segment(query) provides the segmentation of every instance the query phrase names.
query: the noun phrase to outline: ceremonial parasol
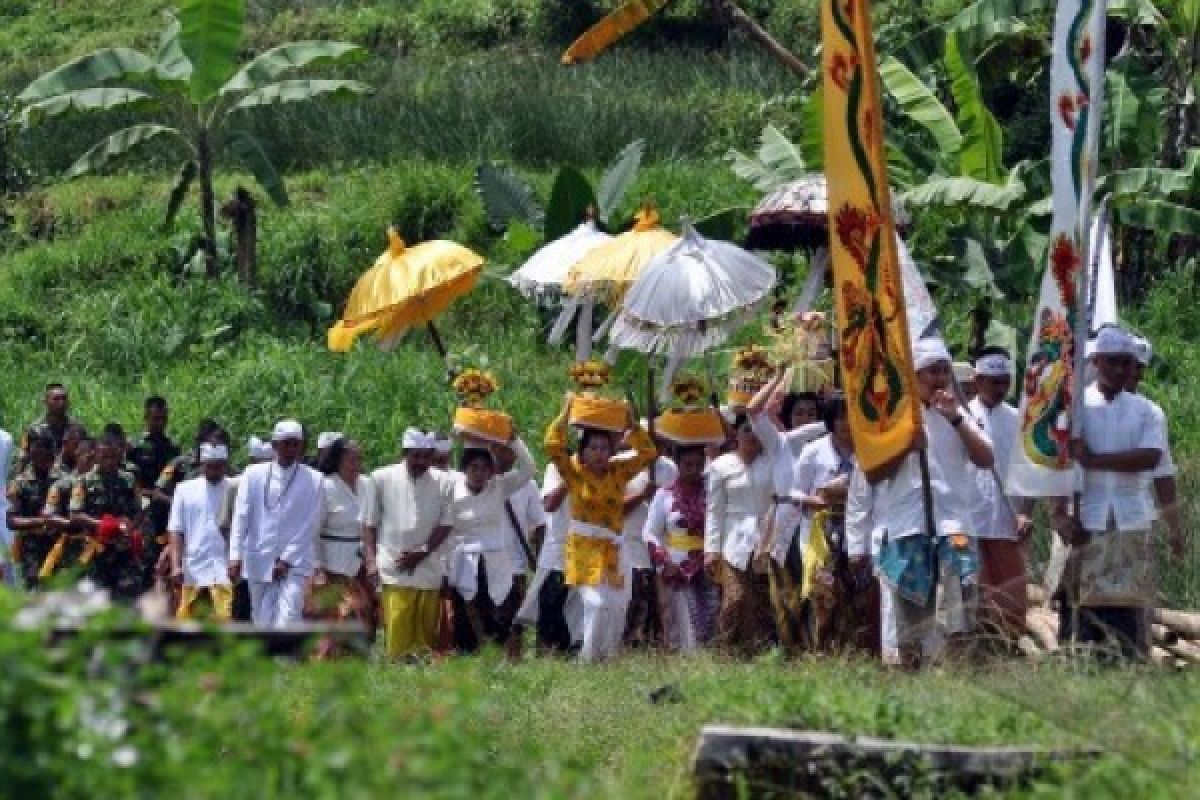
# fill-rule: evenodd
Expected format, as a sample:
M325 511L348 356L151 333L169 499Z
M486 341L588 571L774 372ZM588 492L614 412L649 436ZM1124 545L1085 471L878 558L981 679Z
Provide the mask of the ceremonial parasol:
M767 194L751 212L746 247L755 250L790 250L800 248L816 250L828 247L828 198L826 176L822 173L813 173L798 180L784 184ZM898 202L893 199L893 211L897 229L902 231L910 225L910 219Z
M776 282L775 269L767 262L735 245L703 237L685 220L681 238L647 265L627 292L609 337L613 345L650 354L667 354L680 361L698 355L723 343L736 328L741 326L768 296Z
M543 246L521 267L509 276L508 281L515 288L527 296L536 299L544 296L561 294L570 269L596 248L610 242L614 237L598 229L594 221L590 218L570 233ZM576 357L585 361L590 355L594 298L571 297L566 302L549 336L549 344L559 344L568 326L578 313Z
M381 348L391 350L409 328L426 323L438 352L445 358L446 350L432 321L456 299L472 289L484 264L484 259L469 249L450 241L434 240L408 248L394 228L388 228L389 248L357 282L346 304L342 319L328 331L328 347L335 352L348 352L357 337L370 332L375 332Z
M678 240L677 236L661 227L658 213L653 208L644 208L637 213L635 224L632 229L595 248L569 270L564 288L567 293L580 296L587 295L595 296L604 295L618 301L648 263Z

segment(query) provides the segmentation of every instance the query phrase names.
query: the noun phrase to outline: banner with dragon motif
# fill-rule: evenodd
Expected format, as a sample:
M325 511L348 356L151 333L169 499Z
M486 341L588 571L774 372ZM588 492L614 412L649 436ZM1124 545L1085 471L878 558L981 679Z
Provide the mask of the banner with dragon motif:
M839 334L838 350L854 443L860 464L868 476L909 449L922 418L915 385L903 287L886 168L879 83L868 0L822 0L825 171L827 179L831 254Z
M1096 173L1103 92L1105 3L1101 0L1060 0L1057 7L1051 74L1052 169L1053 218L1041 291L1029 348L1020 406L1019 446L1014 449L1007 485L1012 494L1034 497L1070 496L1074 490L1074 467L1069 452L1074 391L1076 313L1082 308L1077 299L1087 260L1092 195Z

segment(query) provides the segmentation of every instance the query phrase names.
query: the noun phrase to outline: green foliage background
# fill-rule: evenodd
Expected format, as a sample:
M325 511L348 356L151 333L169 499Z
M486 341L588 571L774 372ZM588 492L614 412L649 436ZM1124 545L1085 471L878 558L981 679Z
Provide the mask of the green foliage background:
M721 159L730 146L751 152L766 122L798 140L804 87L736 35L729 41L697 0L678 0L662 18L590 66L558 67L559 48L615 2L559 0L251 0L247 56L282 41L310 38L348 40L370 48L371 58L338 74L371 82L378 94L361 102L273 111L255 125L286 175L292 206L277 210L260 198L258 289L192 276L181 255L200 230L191 206L165 234L159 228L172 180L165 160L138 161L110 176L59 184L55 176L103 131L124 125L121 115L57 121L0 136L0 425L15 432L38 414L42 384L55 378L71 385L76 412L93 427L114 419L136 429L144 395L163 392L172 400L175 433L183 439L201 416L215 415L243 440L285 414L359 437L374 464L390 460L405 426L446 427L454 403L435 352L419 331L387 355L364 343L348 356L328 353L323 336L353 282L385 247L384 228L395 223L410 242L438 236L462 241L489 256L486 277L440 324L453 352L499 373L505 406L534 442L562 396L569 353L543 344L551 314L518 297L500 279L529 252L527 234L492 235L471 186L473 168L483 159L509 162L546 197L556 168L574 164L593 177L634 138L647 139L646 163L618 218L627 216L645 196L656 200L668 225L757 199ZM83 674L85 655L46 654L28 634L0 634L1 778L35 796L154 796L187 785L185 796L380 796L408 786L442 796L687 796L686 760L700 723L716 721L774 723L943 741L1101 743L1116 752L1093 768L1031 787L1029 795L1058 796L1065 780L1078 797L1178 796L1195 776L1196 678L1115 672L1091 676L1052 664L906 678L858 664L692 661L639 658L588 671L550 661L509 669L489 659L428 669L372 666L278 667L244 653L112 682ZM164 4L158 0L11 0L0 7L0 104L43 70L104 45L152 47ZM1153 339L1161 358L1147 386L1170 414L1189 525L1195 518L1200 397L1190 389L1200 331L1193 263L1168 259L1122 312ZM1007 163L1048 153L1044 86L995 53L980 65L989 103L1004 128ZM130 698L140 762L123 772L77 751L81 705L107 692ZM893 53L961 8L961 2L876 2L881 54ZM814 0L754 0L742 5L813 64L819 35ZM1165 564L1164 589L1171 604L1194 606L1200 588L1194 546L1189 558ZM951 343L963 350L974 294L949 284L939 294ZM1036 286L995 310L1009 324L1027 321ZM686 699L682 705L650 706L645 692L678 681ZM934 252L944 220L932 214L919 221L923 247ZM778 261L793 292L807 265L801 258ZM638 360L623 356L619 380L640 387ZM226 172L218 180L219 199L249 177ZM1047 20L1026 20L1044 34Z

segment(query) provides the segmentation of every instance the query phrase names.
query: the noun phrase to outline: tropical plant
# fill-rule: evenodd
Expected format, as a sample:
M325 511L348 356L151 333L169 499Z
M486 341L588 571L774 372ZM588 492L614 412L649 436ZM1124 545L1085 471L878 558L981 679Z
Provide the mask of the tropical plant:
M240 125L249 114L264 107L310 100L317 97L342 98L370 92L368 85L351 80L282 79L285 74L314 64L346 59L362 52L357 46L336 42L294 42L273 47L239 68L237 63L245 19L245 0L180 0L178 15L168 12L157 52L152 56L124 47L100 49L39 76L18 95L24 126L32 125L42 118L76 112L124 111L149 113L152 119L111 133L82 155L65 172L69 179L101 168L114 159L148 142L168 142L185 155L168 202L165 225L172 221L194 183L199 187L204 256L209 277L218 274L213 170L220 157L232 157L251 172L272 201L284 206L288 201L285 185L260 141ZM112 86L116 81L128 82L128 86Z

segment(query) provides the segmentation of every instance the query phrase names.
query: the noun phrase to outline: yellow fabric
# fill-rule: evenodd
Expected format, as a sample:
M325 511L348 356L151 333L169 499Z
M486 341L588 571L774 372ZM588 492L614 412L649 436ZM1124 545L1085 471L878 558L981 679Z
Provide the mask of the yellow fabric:
M588 29L571 45L561 58L563 65L571 65L593 59L668 4L671 0L629 0Z
M208 587L182 586L180 600L175 619L182 620L203 619L219 623L229 622L232 618L233 588L227 585L216 585ZM208 608L197 608L202 602L202 598L207 601Z
M846 4L843 0L822 0L825 166L828 189L830 243L839 334L839 353L850 423L859 463L868 476L907 451L921 422L917 398L886 166L878 74L872 36L869 0Z
M673 409L667 411L655 420L656 433L662 438L681 445L694 445L721 444L727 439L722 421L715 410L710 408L701 409Z
M634 451L634 456L611 462L609 468L601 475L584 468L579 458L568 453L567 413L562 413L547 429L544 444L546 455L558 470L567 489L573 517L582 522L615 531L622 531L624 523L624 498L626 484L655 460L658 452L646 432L639 427L631 434L628 444Z
M565 547L564 574L565 583L569 586L608 586L614 588L622 588L624 584L619 561L619 544L615 541L585 535L572 532L568 534Z
M591 393L577 395L571 406L570 423L582 427L594 428L619 433L624 431L628 423L629 411L626 403Z
M513 428L512 417L506 413L494 410L465 407L457 408L454 415L453 426L455 433L470 435L493 442L506 443L512 438Z
M570 295L591 291L608 294L611 300L619 299L640 274L646 265L678 240L678 236L658 226L658 214L652 210L644 210L638 213L638 221L632 229L593 249L577 264L569 270L563 289Z
M667 545L669 549L685 552L691 552L705 549L703 536L684 533L671 533L668 538Z
M59 566L63 558L68 541L72 539L84 539L87 543L79 559L80 565L86 565L91 562L95 555L104 549L98 542L85 534L65 534L60 534L44 559L38 574L39 579L45 580L51 577Z
M388 230L389 248L359 280L352 291L341 320L328 332L328 345L331 350L342 352L348 350L358 336L375 331L383 342L394 340L410 327L428 322L444 311L453 301L472 289L484 264L483 258L467 248L452 242L440 240L426 242L408 249L393 228Z
M389 658L395 659L409 655L432 652L437 639L440 604L440 591L435 589L413 589L404 587L385 585L382 589L381 607L386 651Z
M831 561L831 556L826 535L826 529L831 513L827 511L819 511L814 514L808 539L803 552L803 581L801 596L806 599L810 596L817 584L816 576L822 570L827 568Z

